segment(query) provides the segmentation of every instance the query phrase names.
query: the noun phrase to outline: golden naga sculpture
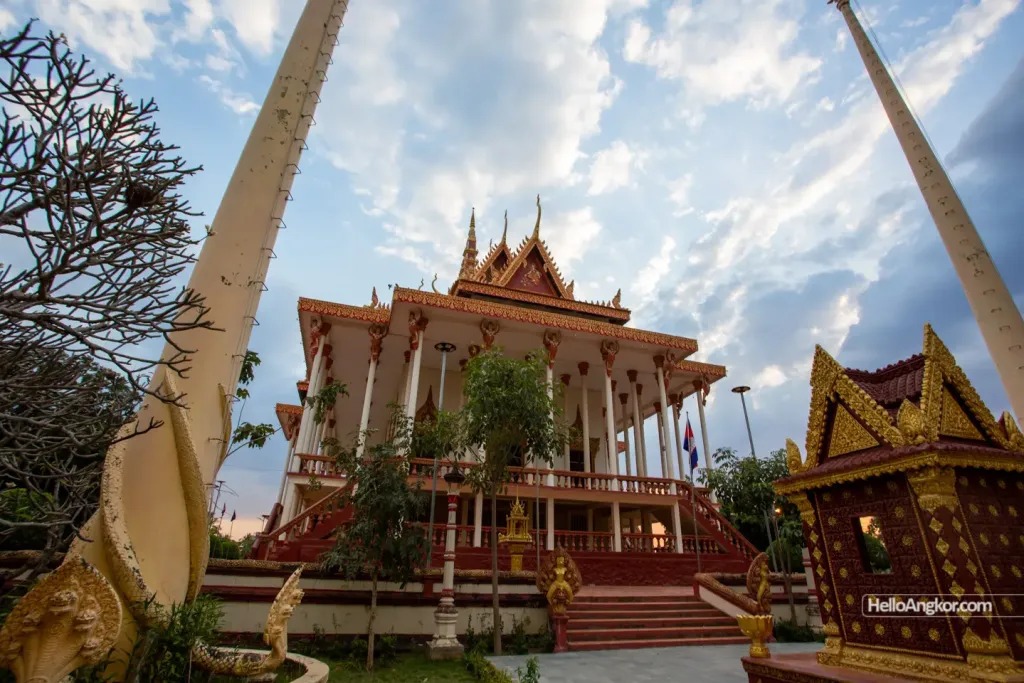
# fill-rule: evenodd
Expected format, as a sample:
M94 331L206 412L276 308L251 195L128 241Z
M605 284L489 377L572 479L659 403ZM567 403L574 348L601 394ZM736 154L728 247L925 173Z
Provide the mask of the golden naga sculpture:
M192 650L193 661L203 669L216 674L239 676L255 676L274 671L284 662L287 656L287 624L296 606L301 602L303 591L298 587L302 571L301 565L283 585L271 607L264 633L264 642L272 648L269 654L242 653L226 648L213 647L199 642Z
M749 656L757 658L765 658L770 657L770 652L766 644L773 631L773 617L771 613L771 601L770 578L767 553L761 553L754 558L748 571L746 584L748 593L756 605L757 613L748 615L737 615L736 619L741 630L751 641Z
M528 520L521 501L517 498L507 518L507 533L499 534L499 543L507 545L511 556L511 563L510 570L514 572L521 572L523 552L534 541L528 530Z
M78 668L100 663L115 644L122 626L122 614L117 594L107 580L81 557L63 564L56 570L43 578L30 593L17 603L0 630L0 667L10 668L19 683L56 683Z
M126 525L123 494L124 440L111 447L104 465L98 523L107 553L105 559L114 578L113 585L85 558L89 543L79 538L71 546L66 560L58 569L41 581L20 601L0 631L0 663L13 671L19 683L54 683L77 668L100 662L110 651L132 619L141 627L158 628L166 625L169 611L154 598L158 593L148 585ZM185 503L189 541L189 567L186 600L193 600L198 595L209 558L209 542L205 494L187 410L169 401L170 428L175 444ZM243 670L249 675L269 672L281 664L285 656L287 622L303 593L297 588L301 567L285 583L270 610L265 637L275 650L267 656L245 655L201 644L195 649L196 663L220 674ZM173 375L166 375L161 390L168 396L179 396ZM45 629L45 638L36 632L42 622L53 624ZM127 613L123 615L119 597ZM96 517L89 524L95 529Z
M558 547L543 561L537 573L536 580L536 586L541 593L546 596L551 614L557 616L564 615L582 586L582 578L576 564L564 548Z

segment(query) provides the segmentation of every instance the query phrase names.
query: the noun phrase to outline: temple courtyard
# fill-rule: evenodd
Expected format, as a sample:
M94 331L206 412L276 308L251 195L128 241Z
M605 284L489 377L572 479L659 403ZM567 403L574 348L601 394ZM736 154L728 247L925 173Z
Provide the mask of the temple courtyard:
M531 656L537 657L540 667L541 681L548 683L619 683L626 681L633 683L661 683L667 681L686 683L746 683L748 679L740 660L748 654L749 645L714 645L632 650L607 650L534 655L489 657L491 663L515 676L516 667L524 667ZM821 642L773 643L769 645L773 654L813 653L821 649Z

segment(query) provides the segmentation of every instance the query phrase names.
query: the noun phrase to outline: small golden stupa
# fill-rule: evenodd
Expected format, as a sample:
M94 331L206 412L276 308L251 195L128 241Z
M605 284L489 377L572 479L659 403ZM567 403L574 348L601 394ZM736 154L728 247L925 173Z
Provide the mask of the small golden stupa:
M499 543L507 545L511 558L511 571L518 572L523 571L522 560L524 551L534 541L528 530L528 519L521 501L517 497L507 518L507 533L499 534Z

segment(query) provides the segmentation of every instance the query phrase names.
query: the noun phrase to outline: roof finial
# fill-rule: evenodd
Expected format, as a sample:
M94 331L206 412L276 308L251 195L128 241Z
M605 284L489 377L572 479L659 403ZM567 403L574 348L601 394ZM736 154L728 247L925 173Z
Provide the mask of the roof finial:
M534 239L539 238L539 234L541 218L541 205L540 196L538 193L536 202L537 208L537 217L533 235Z
M505 244L507 239L508 219L508 213L506 208L504 215L504 226L501 240L500 244Z
M477 260L478 254L476 244L475 221L475 207L472 208L471 217L468 234L464 251L462 264L460 270L459 277L462 278L471 276L477 267Z

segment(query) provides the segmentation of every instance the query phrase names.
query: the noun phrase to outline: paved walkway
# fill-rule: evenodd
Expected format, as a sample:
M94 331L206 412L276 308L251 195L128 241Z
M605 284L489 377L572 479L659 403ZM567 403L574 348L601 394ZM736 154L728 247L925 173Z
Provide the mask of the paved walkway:
M748 683L740 659L748 653L749 645L719 645L627 650L589 651L537 655L542 681L546 683L676 683ZM774 654L816 652L822 648L822 643L772 643L769 647ZM516 668L524 666L529 656L503 656L489 658L499 668L503 668L514 677Z

